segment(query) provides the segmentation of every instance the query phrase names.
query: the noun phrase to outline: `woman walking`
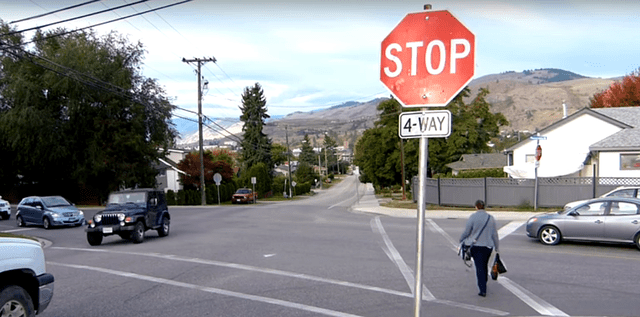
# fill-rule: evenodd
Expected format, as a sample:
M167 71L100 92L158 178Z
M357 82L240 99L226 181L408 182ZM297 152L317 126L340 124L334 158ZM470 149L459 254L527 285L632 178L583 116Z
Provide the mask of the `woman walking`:
M483 200L477 200L475 204L477 211L470 216L466 224L466 226L460 238L460 243L471 247L470 251L475 264L477 283L479 290L478 296L486 297L488 270L488 262L493 249L498 253L499 243L499 239L496 226L495 218L489 214L484 210L485 206Z

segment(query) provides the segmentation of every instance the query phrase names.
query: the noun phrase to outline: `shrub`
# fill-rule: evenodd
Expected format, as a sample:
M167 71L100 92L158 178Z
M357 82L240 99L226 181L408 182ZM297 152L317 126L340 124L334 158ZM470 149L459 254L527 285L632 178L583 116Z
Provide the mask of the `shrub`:
M166 198L168 206L169 205L177 205L176 193L172 190L168 190L166 194Z

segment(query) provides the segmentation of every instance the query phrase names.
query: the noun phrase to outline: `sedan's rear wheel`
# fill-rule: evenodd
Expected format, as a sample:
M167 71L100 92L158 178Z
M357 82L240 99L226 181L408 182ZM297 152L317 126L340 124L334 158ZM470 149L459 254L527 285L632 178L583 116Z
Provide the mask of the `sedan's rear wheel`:
M544 226L539 232L538 239L539 237L540 242L546 245L555 245L559 243L561 239L561 234L559 230L555 227L553 226Z

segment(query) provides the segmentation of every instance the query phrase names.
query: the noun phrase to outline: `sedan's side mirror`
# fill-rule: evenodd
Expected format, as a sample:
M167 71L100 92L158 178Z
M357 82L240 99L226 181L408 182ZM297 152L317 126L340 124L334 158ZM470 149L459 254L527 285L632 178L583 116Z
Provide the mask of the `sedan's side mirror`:
M577 216L580 214L576 211L572 211L568 213L568 215L573 216Z
M35 205L36 209L41 210L44 208L40 205L36 205L36 207Z
M150 199L150 205L155 206L157 205L157 198L154 198Z

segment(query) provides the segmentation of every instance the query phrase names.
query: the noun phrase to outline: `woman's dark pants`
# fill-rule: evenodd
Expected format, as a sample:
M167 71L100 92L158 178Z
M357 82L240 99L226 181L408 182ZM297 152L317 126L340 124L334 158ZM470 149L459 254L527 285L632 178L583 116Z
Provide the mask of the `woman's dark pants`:
M478 288L480 293L485 294L487 289L486 287L487 283L488 271L488 263L492 250L492 248L480 246L471 246L471 255L474 261L476 269L476 275Z

